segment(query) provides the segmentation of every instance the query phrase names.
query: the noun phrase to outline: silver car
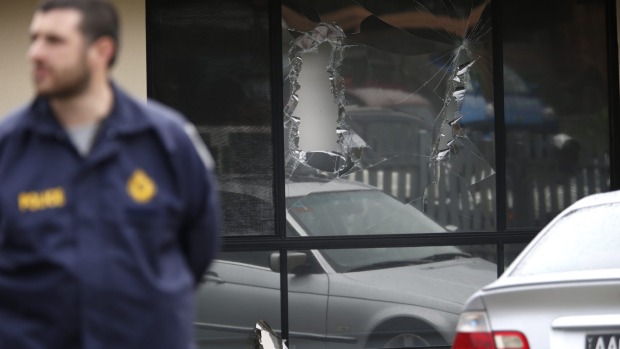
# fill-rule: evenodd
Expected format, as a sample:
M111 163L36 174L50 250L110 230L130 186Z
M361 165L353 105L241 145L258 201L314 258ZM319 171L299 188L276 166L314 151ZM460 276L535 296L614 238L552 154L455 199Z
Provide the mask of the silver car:
M290 349L402 347L420 345L449 345L461 309L466 299L481 286L497 278L496 264L479 258L456 246L424 246L416 247L305 250L289 251L287 258L288 270ZM275 330L280 330L280 254L276 251L223 252L207 274L197 298L196 337L198 346L208 348L250 348L249 337L257 320L266 320ZM446 230L412 206L404 204L374 187L351 181L333 181L329 183L287 183L287 234L292 237L346 235L424 233L442 233ZM248 196L272 195L269 190L261 194L261 189L223 184L222 190L227 202Z
M511 348L620 349L620 191L588 196L572 205L556 217L525 249L498 280L485 287L469 299L459 320L456 337L453 344L453 349L472 348Z

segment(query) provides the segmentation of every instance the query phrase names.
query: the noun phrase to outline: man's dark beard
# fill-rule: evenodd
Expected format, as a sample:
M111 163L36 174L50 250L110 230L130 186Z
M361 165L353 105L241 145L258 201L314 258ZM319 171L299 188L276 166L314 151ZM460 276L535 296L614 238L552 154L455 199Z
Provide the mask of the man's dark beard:
M78 81L68 86L61 87L61 88L56 90L52 90L48 92L39 93L39 96L54 99L67 99L75 96L80 94L87 89L91 78L91 74L87 72L88 73L82 75Z

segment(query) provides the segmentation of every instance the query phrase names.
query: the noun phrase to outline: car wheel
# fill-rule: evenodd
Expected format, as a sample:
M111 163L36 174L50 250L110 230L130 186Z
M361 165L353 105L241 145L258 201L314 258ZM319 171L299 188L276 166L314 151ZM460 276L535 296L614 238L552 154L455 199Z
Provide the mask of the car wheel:
M385 348L399 348L418 347L422 347L431 346L430 342L421 336L415 334L405 333L403 334L399 334L394 337L387 340L382 347Z
M365 348L391 348L422 347L447 345L446 341L429 325L417 320L406 320L408 321L391 322L385 323L375 330L373 334L369 339Z

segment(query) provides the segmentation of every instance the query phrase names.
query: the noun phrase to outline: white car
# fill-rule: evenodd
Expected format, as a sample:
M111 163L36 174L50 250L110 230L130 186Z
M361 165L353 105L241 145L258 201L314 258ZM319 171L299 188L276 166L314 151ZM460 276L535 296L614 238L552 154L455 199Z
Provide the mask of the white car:
M450 345L459 313L466 299L483 285L496 279L497 269L494 263L474 257L456 246L423 246L415 247L303 250L288 252L288 271L290 348L379 348L438 345ZM236 348L250 348L249 339L257 320L264 320L276 330L280 330L280 254L276 251L223 252L214 263L198 293L196 323L196 339L199 347ZM447 231L411 205L404 204L374 187L355 182L337 180L327 183L304 182L287 184L287 233L291 236L335 236L375 234L442 233ZM236 197L242 198L250 193L253 198L261 195L258 189L223 185L222 190L228 203Z
M541 231L498 280L480 290L467 303L457 326L457 335L453 344L454 349L474 348L499 349L559 348L566 349L619 349L620 342L620 191L593 195L582 199L565 210Z

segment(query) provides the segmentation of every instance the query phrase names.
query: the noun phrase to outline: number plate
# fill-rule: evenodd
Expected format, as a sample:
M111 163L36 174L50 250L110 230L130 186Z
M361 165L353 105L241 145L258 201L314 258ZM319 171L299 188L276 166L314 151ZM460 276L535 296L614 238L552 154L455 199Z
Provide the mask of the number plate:
M620 349L620 334L604 334L600 335L586 335L586 349Z

